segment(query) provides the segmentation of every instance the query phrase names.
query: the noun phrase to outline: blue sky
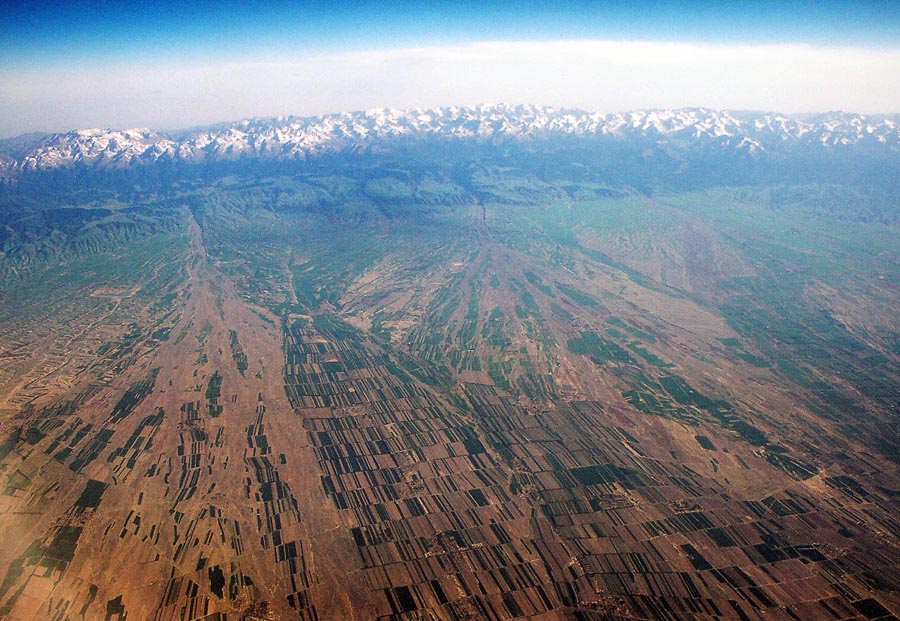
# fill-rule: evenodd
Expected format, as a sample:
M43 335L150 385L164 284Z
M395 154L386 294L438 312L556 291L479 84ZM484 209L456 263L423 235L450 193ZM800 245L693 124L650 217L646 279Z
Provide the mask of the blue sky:
M135 0L129 3L82 0L48 2L4 2L0 15L0 50L11 63L53 63L153 55L166 58L212 59L242 55L260 56L272 53L342 51L384 47L440 45L486 40L524 40L597 39L753 43L804 43L827 45L900 46L900 3L895 0L798 0L779 2L769 0L652 2L539 1L499 2L472 1L342 2L303 1L237 2Z
M33 130L58 130L84 126L143 125L172 128L249 116L321 113L378 106L448 105L499 101L581 106L602 111L687 105L792 111L813 111L838 108L874 112L900 112L900 0L858 1L838 0L683 2L366 2L190 2L134 1L7 2L0 9L0 137Z

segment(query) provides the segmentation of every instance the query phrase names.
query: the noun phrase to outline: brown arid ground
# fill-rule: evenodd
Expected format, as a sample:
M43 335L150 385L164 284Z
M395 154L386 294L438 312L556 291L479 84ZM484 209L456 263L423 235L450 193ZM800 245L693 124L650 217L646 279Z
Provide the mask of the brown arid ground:
M599 620L618 619L891 619L900 614L900 480L894 463L842 434L839 423L814 414L804 393L770 368L753 365L757 351L734 349L737 335L719 315L690 297L673 297L588 255L551 269L545 258L496 241L477 212L466 243L434 245L447 257L420 270L400 253L376 260L347 286L343 297L308 314L286 313L280 317L250 302L209 255L198 222L185 215L189 248L173 308L118 355L79 366L60 360L32 360L41 388L23 397L21 382L8 381L0 460L0 619L211 621L298 619L461 620L468 619ZM111 322L133 291L96 288L97 299L112 295L109 313L66 339L73 350L93 351L84 341ZM684 283L714 280L718 262L674 261L681 271L658 275ZM684 246L714 253L703 240L685 233Z
M177 301L184 306L171 338L143 354L107 388L84 389L74 411L79 428L108 429L109 441L74 471L45 447L64 428L60 426L42 442L18 446L3 463L6 492L2 497L0 564L5 568L2 617L10 619L72 618L145 619L199 618L221 612L232 618L368 618L367 600L355 586L360 564L349 532L317 481L315 457L300 419L286 399L282 379L282 337L277 320L237 300L230 282L209 265L196 223L191 222L192 249L185 282ZM109 413L125 390L156 372L154 388L122 420L112 421ZM205 390L214 372L221 380L218 414L210 416ZM247 369L238 373L228 331L236 331L247 360ZM34 405L57 402L59 397L49 393ZM84 500L85 490L101 490L95 500ZM67 443L79 447L70 436L56 443L61 449Z

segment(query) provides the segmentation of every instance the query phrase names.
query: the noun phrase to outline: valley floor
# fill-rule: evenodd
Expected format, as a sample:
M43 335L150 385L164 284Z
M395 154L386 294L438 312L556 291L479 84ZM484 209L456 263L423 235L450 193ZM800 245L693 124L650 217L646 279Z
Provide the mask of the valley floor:
M514 387L503 383L512 373L473 358L474 345L456 353L473 361L450 378L426 356L430 335L398 323L408 338L399 343L353 327L383 319L353 312L353 300L366 300L374 278L404 266L379 266L343 299L345 312L276 315L249 302L206 250L205 231L184 211L185 244L167 309L148 305L141 321L112 325L126 309L113 300L108 313L71 338L76 344L99 330L126 335L90 365L74 365L64 381L50 385L2 422L0 520L0 619L200 620L281 619L560 619L884 619L900 617L900 479L895 464L876 454L846 454L829 469L811 466L809 454L763 442L734 406L696 391L659 356L682 347L677 340L646 349L655 340L631 324L609 322L609 338L598 336L598 322L570 316L569 353L547 362L547 373L519 369L527 381ZM519 319L531 329L520 358L542 359L556 335L541 332L542 320L569 295L572 312L596 312L596 299L561 282L553 292L537 273L524 274L535 294L518 298ZM470 261L441 263L459 291L473 291L490 265L517 265L516 257L479 230L480 254ZM741 403L770 408L789 399L758 377L747 371L747 383L734 389ZM676 328L720 338L723 324L698 310L679 314L677 299L658 313L694 323ZM503 340L500 311L470 328L472 338ZM653 292L623 279L616 289L653 307ZM460 324L479 313L477 302L456 302L450 311ZM655 376L638 374L635 355L661 370ZM779 427L761 413L754 421L770 434ZM46 376L60 377L63 361L46 363ZM634 336L629 351L612 341ZM622 377L639 388L621 392ZM22 389L12 382L3 400ZM798 413L781 424L798 426ZM672 415L651 414L656 405Z

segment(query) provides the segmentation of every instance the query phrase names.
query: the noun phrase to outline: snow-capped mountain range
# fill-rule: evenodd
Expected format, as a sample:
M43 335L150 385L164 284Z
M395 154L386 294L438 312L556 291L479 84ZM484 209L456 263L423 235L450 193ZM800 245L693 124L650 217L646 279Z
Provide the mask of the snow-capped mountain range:
M709 144L722 148L741 150L752 155L778 152L796 145L819 145L827 148L861 144L896 152L900 150L900 117L869 117L861 114L829 113L800 119L774 113L741 113L697 108L674 110L647 110L610 114L531 106L488 105L405 110L379 109L314 117L285 117L245 120L221 127L196 131L175 139L163 133L147 129L84 129L47 136L14 158L0 159L0 166L8 171L31 171L83 165L98 167L121 167L165 159L184 162L218 161L248 157L272 159L305 159L326 152L385 145L389 140L418 138L473 139L487 141L525 140L570 135L607 140L648 139L662 145Z

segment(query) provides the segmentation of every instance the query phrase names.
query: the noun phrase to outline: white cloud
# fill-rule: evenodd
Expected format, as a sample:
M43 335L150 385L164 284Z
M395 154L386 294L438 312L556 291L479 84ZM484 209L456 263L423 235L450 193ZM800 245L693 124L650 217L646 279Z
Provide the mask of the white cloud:
M9 135L39 129L57 130L88 126L144 126L172 128L252 116L323 113L383 106L398 108L491 102L530 103L578 107L604 112L638 108L699 106L796 112L840 109L864 112L900 112L900 93L895 76L900 75L900 50L798 45L746 45L577 40L538 42L483 42L456 46L368 51L265 61L232 62L214 66L174 65L158 66L146 61L136 66L123 65L37 70L0 69L0 134Z

